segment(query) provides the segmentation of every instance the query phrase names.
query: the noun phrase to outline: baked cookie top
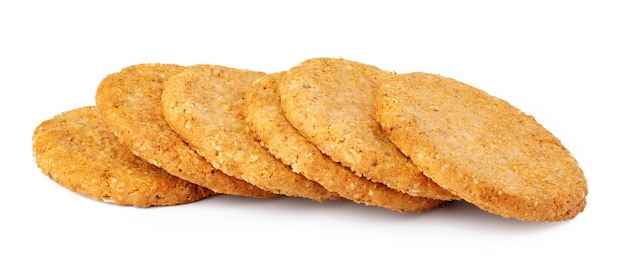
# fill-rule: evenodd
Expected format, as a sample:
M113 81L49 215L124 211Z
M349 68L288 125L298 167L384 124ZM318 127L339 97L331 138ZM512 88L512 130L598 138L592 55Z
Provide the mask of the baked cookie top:
M200 65L188 67L172 77L166 82L162 97L163 110L166 120L177 133L218 169L231 176L242 179L271 192L289 196L298 196L321 201L329 199L338 199L337 195L328 191L320 185L295 173L287 166L269 154L253 136L244 119L244 105L245 97L253 81L265 75L264 73L212 65Z
M96 106L100 113L104 124L116 135L122 144L130 149L134 154L180 178L210 189L217 193L264 198L276 196L245 181L229 176L214 168L209 162L199 155L172 130L164 119L161 107L161 96L164 82L173 75L181 71L184 67L172 64L140 64L125 68L119 72L108 75L100 83L96 93Z
M141 207L173 205L193 202L210 196L214 193L207 189L178 178L151 164L137 157L119 143L117 139L100 121L100 116L95 107L89 106L65 112L41 123L34 132L32 138L32 147L35 159L40 169L53 180L62 186L93 199L106 201L121 205L129 205Z
M291 166L292 170L303 175L307 178L317 182L332 192L336 192L344 198L360 203L378 206L392 210L403 212L415 212L427 210L440 205L443 201L420 197L414 197L389 188L383 184L372 182L355 174L350 170L333 161L321 152L294 129L283 115L279 96L276 91L278 84L285 72L280 72L266 75L255 82L247 95L245 103L245 117L254 135L269 152L284 163Z
M378 92L376 100L379 121L392 141L428 176L449 191L489 212L522 220L539 221L554 221L570 219L583 210L586 204L587 186L586 180L575 159L559 140L535 120L507 102L490 95L481 90L455 80L437 75L424 73L412 73L395 76L384 82Z
M286 72L279 86L279 93L283 110L288 121L308 140L333 160L349 168L358 175L413 196L419 196L447 200L457 198L427 177L404 155L391 143L375 119L375 109L374 98L381 81L390 78L394 74L369 65L343 59L323 58L313 58L305 61Z

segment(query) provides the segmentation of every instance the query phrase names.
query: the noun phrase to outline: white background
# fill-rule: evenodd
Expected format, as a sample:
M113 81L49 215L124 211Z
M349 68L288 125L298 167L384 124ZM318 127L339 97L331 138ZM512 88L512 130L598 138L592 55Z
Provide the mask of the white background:
M200 3L185 1L75 1L1 1L0 10L1 167L0 182L0 266L64 265L69 266L195 266L199 265L356 266L362 264L392 266L491 265L624 266L625 235L623 224L626 148L624 140L626 56L624 50L625 10L619 1L521 1L517 4L480 1L421 3L414 1L354 1L269 2L219 1ZM343 57L399 72L428 71L455 78L506 100L535 117L573 153L585 173L589 185L588 208L571 221L555 223L522 222L489 214L468 204L458 203L422 214L403 214L347 202L322 204L302 199L286 198L267 200L220 196L183 206L143 209L100 203L70 192L44 176L34 163L31 150L31 135L37 124L63 111L94 104L95 88L105 75L137 63L216 64L268 72L284 70L310 57Z

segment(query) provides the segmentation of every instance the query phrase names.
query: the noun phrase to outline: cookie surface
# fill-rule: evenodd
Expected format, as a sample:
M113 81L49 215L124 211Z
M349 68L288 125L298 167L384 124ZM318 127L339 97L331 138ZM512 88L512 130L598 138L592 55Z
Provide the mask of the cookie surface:
M210 189L215 192L233 195L265 198L276 196L270 193L242 180L229 176L217 170L207 161L199 155L172 130L164 119L161 107L161 94L163 90L163 83L171 76L181 71L184 67L171 64L141 64L128 67L119 72L108 75L101 82L96 93L96 106L100 113L104 124L116 135L122 144L131 150L134 154L180 178Z
M214 192L173 176L161 169L133 155L131 151L122 146L114 135L101 123L99 114L95 107L89 106L76 109L62 113L40 124L33 133L32 142L32 147L35 159L39 167L46 175L59 184L73 191L93 199L106 201L121 205L131 205L139 207L160 206L182 204L196 201L211 196Z
M330 191L336 192L344 198L360 203L382 207L392 210L403 212L416 212L431 209L443 203L443 201L411 196L392 189L382 184L372 182L355 174L350 170L331 160L303 137L291 125L283 115L277 90L278 82L282 77L284 73L280 72L266 75L255 82L246 98L245 105L245 116L255 136L269 152L296 171L309 179L319 183Z
M508 103L483 91L449 78L427 73L411 73L396 76L381 86L376 99L379 121L391 139L428 176L453 193L487 211L501 216L533 221L558 221L572 218L582 211L586 205L587 183L582 171L574 158L553 135L534 119Z
M394 74L372 66L342 59L322 58L313 58L305 61L286 72L279 86L282 107L289 122L308 140L331 159L348 167L358 175L411 195L446 200L457 198L423 175L420 170L390 142L375 119L375 109L374 98L381 81L390 77Z
M202 65L189 67L167 80L162 96L163 110L166 120L173 129L201 155L210 161L218 169L231 176L242 179L276 194L308 198L320 201L337 198L336 194L331 193L318 184L292 172L290 168L269 154L252 135L244 119L244 99L253 81L265 75L264 73L212 65Z

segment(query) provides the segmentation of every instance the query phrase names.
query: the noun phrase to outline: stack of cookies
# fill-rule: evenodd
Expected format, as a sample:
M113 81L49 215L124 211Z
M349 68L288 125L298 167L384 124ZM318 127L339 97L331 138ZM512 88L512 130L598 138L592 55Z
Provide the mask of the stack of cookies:
M284 72L266 73L214 65L181 66L169 64L141 64L128 67L103 79L96 92L96 106L84 107L62 113L42 123L33 133L33 149L36 161L45 174L61 185L89 197L118 204L142 207L190 203L218 193L255 198L300 197L320 201L332 200L351 201L401 212L419 212L433 209L451 201L467 201L486 211L508 218L529 221L556 221L572 219L586 206L587 185L585 177L576 160L560 141L530 116L504 101L456 80L422 72L399 74L358 62L332 58L312 58Z

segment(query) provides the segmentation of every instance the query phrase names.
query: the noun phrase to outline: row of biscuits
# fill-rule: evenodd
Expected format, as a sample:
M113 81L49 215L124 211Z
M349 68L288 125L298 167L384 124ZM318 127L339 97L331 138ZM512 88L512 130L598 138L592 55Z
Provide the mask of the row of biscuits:
M200 199L215 193L261 198L274 197L280 195L309 198L318 201L346 199L402 212L417 212L432 209L452 200L463 199L491 213L531 221L554 221L571 219L584 209L587 190L586 181L575 160L559 141L533 119L507 103L472 87L448 78L426 73L394 74L370 65L342 59L314 58L305 61L287 71L269 74L214 65L179 66L170 64L142 64L129 67L103 78L96 93L97 116L124 149L149 165L206 193ZM65 186L55 173L66 170L52 170L40 162L55 160L42 155L39 126L33 137L33 148L37 161L46 174ZM110 180L120 181L120 177L93 172L91 180L105 179L108 187ZM148 198L163 199L165 193L145 194ZM84 135L94 134L84 129Z
M251 134L243 118L244 98L255 80L266 75L262 73L211 65L186 66L182 71L179 66L157 64L132 66L118 73L110 75L102 81L96 95L96 102L105 122L116 134L134 153L182 178L207 187L218 193L258 197L260 193L250 194L248 187L252 184L275 194L309 198L319 201L341 198L334 190L333 194L317 183L294 172L267 152ZM351 185L351 198L377 199L380 204L388 208L401 211L420 211L442 202L407 196L379 184L363 193L364 187ZM161 112L161 101L172 99L168 94L179 98L173 102L192 118L167 118L174 112ZM250 182L245 185L219 182L214 175L242 182ZM189 92L175 91L177 81L191 87ZM174 76L167 75L171 69L179 69ZM206 147L214 147L215 151L205 152ZM206 146L200 142L212 142ZM209 87L214 90L204 90Z

